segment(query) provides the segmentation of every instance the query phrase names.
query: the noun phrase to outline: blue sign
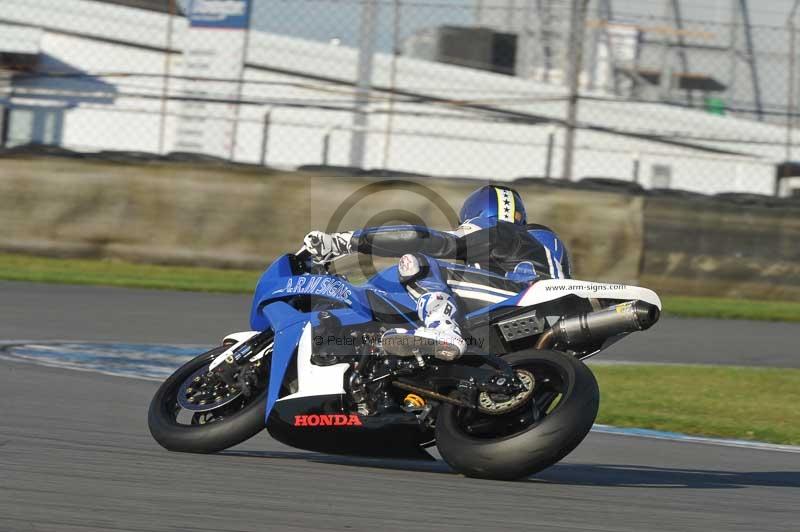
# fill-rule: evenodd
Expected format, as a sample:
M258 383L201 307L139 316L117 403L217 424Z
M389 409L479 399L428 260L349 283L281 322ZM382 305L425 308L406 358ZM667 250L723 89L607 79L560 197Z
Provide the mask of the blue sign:
M200 27L230 29L247 29L249 25L250 5L250 0L191 0L188 12L191 27Z

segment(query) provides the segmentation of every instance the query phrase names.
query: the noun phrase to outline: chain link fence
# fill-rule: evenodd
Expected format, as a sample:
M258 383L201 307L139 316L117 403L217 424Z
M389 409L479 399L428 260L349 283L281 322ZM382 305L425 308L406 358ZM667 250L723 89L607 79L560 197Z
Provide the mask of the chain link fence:
M798 1L695 0L334 0L4 0L0 16L0 103L3 107L2 142L7 147L35 143L86 151L115 150L161 154L187 152L282 168L331 166L402 173L507 179L528 177L576 180L589 177L625 180L647 188L791 195L800 192L797 134L798 86Z

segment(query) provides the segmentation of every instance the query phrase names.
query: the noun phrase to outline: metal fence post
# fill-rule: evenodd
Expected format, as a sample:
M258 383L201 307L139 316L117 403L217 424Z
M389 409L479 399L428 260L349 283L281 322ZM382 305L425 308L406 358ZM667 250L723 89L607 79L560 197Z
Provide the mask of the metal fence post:
M0 147L4 148L7 147L10 128L11 109L10 104L0 107Z
M253 2L247 4L247 15L245 32L240 59L240 66L238 78L236 83L235 110L233 129L231 135L231 142L229 154L229 160L233 161L235 159L239 129L239 122L241 114L241 101L244 87L245 73L249 48L250 44L252 21L252 10L255 3Z
M400 21L401 11L400 0L394 0L393 4L392 23L392 40L393 44L392 57L390 65L390 75L389 86L390 88L385 127L384 146L381 168L387 169L389 165L389 159L391 151L392 133L392 129L394 120L395 94L395 88L397 76L397 64L398 56L401 54L399 36L400 38Z
M796 45L795 18L797 10L800 5L800 0L795 0L793 7L787 20L787 25L789 33L789 68L788 73L787 102L786 130L785 143L785 161L782 178L788 178L791 174L791 168L794 118L796 111ZM776 172L774 188L774 196L780 196L780 190L781 176Z
M269 108L265 113L263 119L262 136L262 140L260 158L260 163L262 166L266 166L266 160L268 148L269 130L271 123L271 116L274 108Z
M552 163L554 151L555 137L555 127L550 127L548 134L546 155L545 168L545 178L552 178Z
M159 134L158 149L158 154L164 154L166 131L166 118L168 110L168 102L170 89L171 71L171 63L173 36L173 23L176 10L175 0L169 0L168 5L168 12L166 36L166 50L164 56L164 63L163 68L164 72L164 76L162 80L162 85Z
M588 0L572 0L569 37L569 46L567 55L568 79L568 91L566 117L566 124L562 179L573 180L573 165L576 130L576 123L578 107L580 75L583 50L583 38Z
M330 147L330 143L332 132L338 128L335 126L331 126L326 129L322 139L322 143L321 164L327 166L329 162Z
M361 25L359 33L359 45L357 75L357 81L353 119L353 131L351 135L350 158L350 165L356 167L362 167L364 162L364 156L366 140L366 132L368 117L364 110L368 104L371 85L373 57L375 48L377 25L378 6L376 0L364 0L361 15Z

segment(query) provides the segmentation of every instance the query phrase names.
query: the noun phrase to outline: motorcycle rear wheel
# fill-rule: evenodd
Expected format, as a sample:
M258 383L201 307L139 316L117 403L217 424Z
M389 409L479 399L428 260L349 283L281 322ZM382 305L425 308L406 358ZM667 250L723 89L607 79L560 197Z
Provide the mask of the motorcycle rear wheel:
M516 369L530 372L534 378L534 391L529 399L511 412L496 416L446 403L440 406L436 421L436 444L443 458L456 471L470 477L499 480L514 480L536 473L556 463L577 447L592 427L599 407L599 390L595 377L587 366L572 356L556 351L530 349L503 357Z
M252 437L265 428L266 386L235 404L229 404L204 414L199 419L196 413L191 424L179 423L178 416L181 409L177 399L177 395L186 381L228 348L228 346L220 346L196 357L179 368L161 385L151 401L148 414L148 423L151 434L160 445L169 451L199 453L214 453L236 445ZM198 421L208 415L212 415L211 422ZM268 361L269 354L265 354L263 360Z

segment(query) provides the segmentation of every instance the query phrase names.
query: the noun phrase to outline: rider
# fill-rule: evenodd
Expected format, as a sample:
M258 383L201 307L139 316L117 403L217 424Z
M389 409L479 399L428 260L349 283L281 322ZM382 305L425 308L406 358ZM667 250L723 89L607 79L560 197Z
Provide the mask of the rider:
M566 248L556 234L545 226L527 223L525 207L518 192L506 186L488 185L475 190L465 201L459 215L460 226L454 231L438 231L425 227L408 225L373 227L354 231L328 234L313 230L304 239L305 246L321 264L340 256L354 252L400 258L398 268L400 281L417 304L417 312L424 326L411 331L397 328L386 331L382 339L384 350L390 354L405 356L416 354L434 355L441 359L452 360L462 355L467 347L457 322L463 316L462 307L472 302L495 303L514 295L535 280L542 278L570 278L570 265ZM440 263L436 259L462 260L470 269L447 263Z

